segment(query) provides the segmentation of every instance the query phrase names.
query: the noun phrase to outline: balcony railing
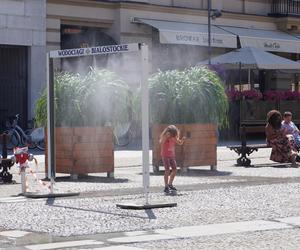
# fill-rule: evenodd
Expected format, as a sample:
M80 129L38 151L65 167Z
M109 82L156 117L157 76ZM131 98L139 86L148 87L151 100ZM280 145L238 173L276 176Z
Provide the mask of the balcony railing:
M300 0L273 0L272 3L270 16L280 17L287 16L300 16Z

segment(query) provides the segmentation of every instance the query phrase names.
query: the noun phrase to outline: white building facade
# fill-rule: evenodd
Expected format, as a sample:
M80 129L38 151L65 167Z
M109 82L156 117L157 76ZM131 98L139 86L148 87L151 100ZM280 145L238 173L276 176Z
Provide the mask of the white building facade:
M149 45L150 51L150 63L153 72L159 69L186 68L208 58L208 0L136 0L132 1L102 0L0 0L0 58L1 62L0 77L1 96L0 116L9 115L20 113L27 119L32 118L35 103L46 83L46 51L82 47L127 43L145 43ZM286 1L276 0L211 0L212 8L222 11L222 16L216 19L211 19L212 45L212 56L218 55L240 47L251 46L260 48L293 60L300 60L300 2L292 0ZM58 61L55 65L64 69L83 70L89 66L104 66L110 62L107 58L101 59L87 58ZM252 79L265 78L266 82L271 82L278 89L287 87L292 79L269 73L253 72ZM136 64L127 65L126 73L127 77L140 66ZM14 105L9 104L14 99Z
M45 85L46 71L46 0L1 0L0 3L0 78L0 115L2 120L7 116L14 115L18 113L21 114L21 125L25 126L27 120L33 116L34 110L34 103L40 94Z
M208 0L170 0L100 1L67 0L63 1L53 0L48 0L47 7L47 50L101 45L112 43L121 43L144 42L150 46L150 61L153 71L160 69L182 68L192 66L208 57ZM212 9L222 11L222 16L216 19L211 18L211 32L212 56L221 54L236 48L250 46L259 48L293 60L300 60L300 19L298 15L300 11L300 1L260 0L211 0ZM265 78L273 78L276 88L286 88L286 81L270 74Z

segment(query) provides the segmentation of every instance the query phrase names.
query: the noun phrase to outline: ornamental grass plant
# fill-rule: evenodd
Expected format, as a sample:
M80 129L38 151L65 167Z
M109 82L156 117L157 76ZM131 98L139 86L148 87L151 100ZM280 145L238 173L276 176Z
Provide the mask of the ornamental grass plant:
M210 70L206 67L193 67L182 71L176 70L166 71L164 72L160 71L152 76L149 81L150 93L150 101L151 119L153 123L175 123L179 124L200 123L209 123L218 124L220 128L228 126L228 99L224 88L222 84L221 80L215 72Z
M70 127L81 126L101 126L110 125L115 127L120 124L124 124L130 121L132 114L132 93L126 83L115 73L105 69L101 69L91 68L87 74L83 75L67 72L55 72L54 82L55 94L55 118L56 126L66 126ZM46 126L47 118L47 94L45 90L37 101L35 108L35 115L38 126Z

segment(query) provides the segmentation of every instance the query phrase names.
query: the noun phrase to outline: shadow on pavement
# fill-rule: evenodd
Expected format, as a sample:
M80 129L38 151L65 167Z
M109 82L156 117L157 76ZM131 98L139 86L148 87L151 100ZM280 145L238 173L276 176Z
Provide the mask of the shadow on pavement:
M122 217L134 218L143 219L149 219L149 216L140 216L127 214L123 213L119 213L104 211L99 210L87 209L83 208L75 207L60 205L50 204L46 204L52 207L62 208L67 209L71 209L81 211L88 212L92 212L105 214L110 215Z
M125 178L110 178L102 176L89 176L79 177L78 179L74 180L69 176L62 176L60 177L56 177L55 180L57 182L80 182L99 183L125 183L129 182L129 179Z
M157 218L154 213L152 209L146 209L145 212L150 220L153 219L157 219Z
M220 147L224 147L236 145L241 145L241 140L236 140L234 141L222 141L218 142L218 146ZM259 139L253 140L253 139L251 140L247 140L247 145L264 144L266 143L266 140L264 139Z
M228 176L232 174L232 172L228 171L214 171L203 169L189 169L188 172L179 172L180 175L193 176Z
M251 168L267 168L265 167L274 168L292 168L290 163L269 163L265 164L259 164L251 165L247 167L241 166L237 166L236 164L236 167Z
M46 203L46 205L53 205L55 201L55 198L47 198Z
M214 171L202 169L190 169L186 172L183 172L179 170L177 173L178 176L228 176L232 174L232 172L226 171ZM165 171L161 170L157 173L150 173L150 175L157 176L155 175L159 175L163 176ZM138 173L141 175L142 175L142 173Z

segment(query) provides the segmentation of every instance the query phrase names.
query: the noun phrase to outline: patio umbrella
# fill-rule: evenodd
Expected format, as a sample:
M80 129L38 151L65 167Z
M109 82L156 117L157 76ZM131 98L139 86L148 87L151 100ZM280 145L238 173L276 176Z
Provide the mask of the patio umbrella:
M237 69L241 68L248 69L254 69L277 70L300 70L300 63L278 56L260 49L251 47L244 47L246 48L241 48L227 53L213 58L211 60L211 65L216 65L221 64L230 69ZM198 63L198 65L208 64L208 60Z

